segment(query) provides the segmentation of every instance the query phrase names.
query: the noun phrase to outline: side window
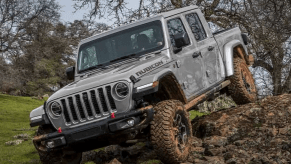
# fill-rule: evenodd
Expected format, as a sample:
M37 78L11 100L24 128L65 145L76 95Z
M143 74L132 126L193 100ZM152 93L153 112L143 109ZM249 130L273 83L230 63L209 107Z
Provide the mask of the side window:
M186 33L186 31L180 18L174 18L176 19L172 19L167 22L167 24L169 32L171 43L174 47L176 47L174 39L174 35L180 33Z
M206 34L201 22L198 15L196 14L198 13L190 13L192 14L187 14L185 17L191 29L192 33L193 33L196 40L199 41L200 41L206 38Z

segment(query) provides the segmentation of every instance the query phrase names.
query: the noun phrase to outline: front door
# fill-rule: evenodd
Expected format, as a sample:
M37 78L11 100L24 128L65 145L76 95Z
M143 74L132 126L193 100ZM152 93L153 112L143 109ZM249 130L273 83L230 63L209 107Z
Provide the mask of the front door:
M195 40L197 47L197 54L201 54L202 62L203 60L204 70L203 75L204 79L203 84L205 88L209 88L216 84L221 80L222 80L221 75L220 56L219 50L216 42L211 33L206 33L206 32L200 19L198 13L194 12L186 13L184 16L187 22L187 26L186 27L190 29L192 33L190 36L191 37Z
M204 72L203 59L199 53L197 55L197 47L193 44L193 40L194 39L190 38L190 44L183 47L182 46L182 50L176 53L173 52L173 57L176 61L177 68L177 72L174 74L176 75L180 85L181 85L187 99L191 97L196 93L204 89L206 85L205 83L204 85ZM186 23L184 17L182 20L181 17L182 15L178 16L175 16L168 19L167 18L167 23L169 35L171 40L172 47L175 49L175 42L173 36L178 33L188 33L188 38L189 36L189 29L188 32L186 32L184 24Z

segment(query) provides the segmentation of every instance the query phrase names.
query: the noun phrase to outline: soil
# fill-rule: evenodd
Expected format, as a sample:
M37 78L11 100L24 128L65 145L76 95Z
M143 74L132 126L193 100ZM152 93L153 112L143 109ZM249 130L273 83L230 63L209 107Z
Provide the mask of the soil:
M291 163L291 117L288 116L291 114L291 93L278 96L266 98L255 103L246 104L227 109L223 109L201 117L196 117L192 122L193 139L190 154L186 163L192 163L207 164L211 163L220 164L243 164L247 163L260 164L280 164ZM83 158L83 163L90 161L97 163L120 163L124 164L135 163L160 163L154 151L146 144L140 143L131 147L125 148L115 145L107 147L103 150L98 152L92 151L84 153Z

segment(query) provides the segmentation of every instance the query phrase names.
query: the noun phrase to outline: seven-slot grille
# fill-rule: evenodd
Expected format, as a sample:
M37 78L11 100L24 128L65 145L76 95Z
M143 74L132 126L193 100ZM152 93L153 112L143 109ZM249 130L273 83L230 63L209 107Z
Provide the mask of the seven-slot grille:
M65 120L67 124L83 122L89 120L91 120L95 118L101 118L102 116L106 116L110 113L112 112L116 112L116 106L113 98L111 94L111 86L108 86L104 87L90 90L85 92L82 92L78 94L72 95L64 99L61 99L61 103L64 111L63 113Z

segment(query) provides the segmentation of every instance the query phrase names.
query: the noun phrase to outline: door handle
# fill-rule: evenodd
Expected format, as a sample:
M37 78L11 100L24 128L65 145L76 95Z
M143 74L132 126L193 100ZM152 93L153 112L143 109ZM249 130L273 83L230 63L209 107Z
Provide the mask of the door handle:
M215 48L213 46L209 46L208 49L208 51L211 51Z
M192 56L194 58L195 58L201 55L201 52L194 52Z

